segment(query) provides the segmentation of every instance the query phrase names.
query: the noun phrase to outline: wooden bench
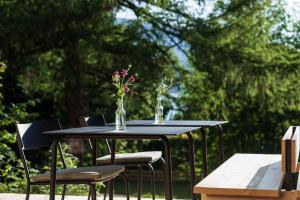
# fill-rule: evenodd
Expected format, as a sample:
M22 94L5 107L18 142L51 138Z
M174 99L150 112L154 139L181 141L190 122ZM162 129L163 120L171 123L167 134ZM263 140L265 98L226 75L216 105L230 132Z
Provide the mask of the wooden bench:
M300 127L290 127L282 138L281 145L281 154L235 154L194 187L194 193L201 194L201 200L246 200L250 199L263 200L271 200L275 199L286 200L300 200L300 178L298 181L297 190L292 190L292 174L298 172L300 166L298 162L300 142Z

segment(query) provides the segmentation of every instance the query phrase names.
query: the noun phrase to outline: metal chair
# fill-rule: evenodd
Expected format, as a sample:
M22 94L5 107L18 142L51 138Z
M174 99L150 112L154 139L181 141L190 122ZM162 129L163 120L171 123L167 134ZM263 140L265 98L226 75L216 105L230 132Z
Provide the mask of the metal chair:
M155 200L155 178L154 169L152 164L158 161L162 162L163 168L163 172L165 173L165 161L162 157L162 151L142 151L142 141L139 141L140 152L132 153L121 153L115 154L115 163L126 166L138 166L138 199L141 199L142 179L142 167L147 166L151 173L151 185L152 199ZM101 116L87 117L82 117L79 119L81 126L107 126L107 124L103 113ZM106 165L110 164L111 158L111 152L110 143L107 139L105 140L109 155L103 156L96 159L97 164ZM89 144L91 148L95 148L92 143L89 139ZM95 146L95 141L94 144ZM166 186L165 187L166 190Z
M31 185L50 185L50 173L48 172L31 176L30 177L28 162L25 155L27 151L45 148L51 146L54 138L53 136L43 134L41 132L62 129L58 120L47 120L49 121L44 121L24 124L16 123L17 133L17 142L22 162L24 166L27 184L26 200L29 200ZM58 145L59 149L59 153L63 167L63 169L57 170L57 184L63 184L62 200L63 200L66 192L66 184L85 184L90 187L91 195L93 200L96 200L96 193L95 186L97 182L103 182L108 181L116 177L122 173L125 169L125 167L120 165L94 166L90 167L70 168L67 169L64 158L62 148L60 142Z

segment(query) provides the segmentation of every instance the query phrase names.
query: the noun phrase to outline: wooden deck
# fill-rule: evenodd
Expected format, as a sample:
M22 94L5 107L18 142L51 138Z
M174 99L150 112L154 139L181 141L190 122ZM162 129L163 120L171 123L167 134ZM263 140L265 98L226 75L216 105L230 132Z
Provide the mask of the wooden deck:
M25 200L25 194L21 194L5 193L0 193L0 200ZM30 196L30 200L49 200L49 196L48 195L32 194ZM85 196L67 196L66 195L65 200L87 200L87 197ZM127 199L123 196L118 196L114 197L114 200L122 200ZM61 198L61 196L59 195L57 195L56 199L60 200ZM97 199L103 199L103 196L98 196ZM141 200L150 200L150 198L144 198ZM136 199L136 197L131 197L131 199ZM163 200L161 199L157 199L156 197L156 200Z

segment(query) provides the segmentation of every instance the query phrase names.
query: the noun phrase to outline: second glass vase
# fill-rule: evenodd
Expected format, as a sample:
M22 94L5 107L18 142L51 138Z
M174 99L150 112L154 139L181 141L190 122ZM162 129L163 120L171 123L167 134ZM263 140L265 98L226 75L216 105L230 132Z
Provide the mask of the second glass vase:
M164 117L163 116L163 107L161 103L161 98L160 94L157 98L157 104L155 108L155 124L162 124L163 122Z

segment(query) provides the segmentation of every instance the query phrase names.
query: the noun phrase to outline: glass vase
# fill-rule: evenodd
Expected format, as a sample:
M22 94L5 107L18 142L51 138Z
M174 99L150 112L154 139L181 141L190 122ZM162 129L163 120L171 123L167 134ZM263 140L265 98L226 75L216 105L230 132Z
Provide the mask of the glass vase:
M157 97L157 103L155 109L155 124L162 124L163 122L164 117L163 116L163 107L161 101L161 97L159 94Z
M124 98L118 98L117 105L117 109L115 113L115 125L116 125L115 129L118 130L126 130L126 111L124 110L123 99Z

